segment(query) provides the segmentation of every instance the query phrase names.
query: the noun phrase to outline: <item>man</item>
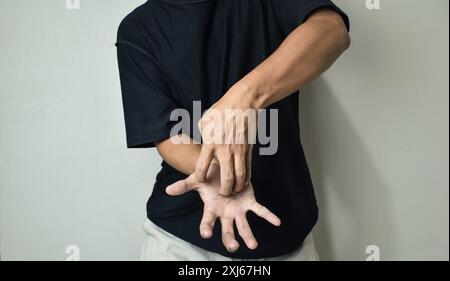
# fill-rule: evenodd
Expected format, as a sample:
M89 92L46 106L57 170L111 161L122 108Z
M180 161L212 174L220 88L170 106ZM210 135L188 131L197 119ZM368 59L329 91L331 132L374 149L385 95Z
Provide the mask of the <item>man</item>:
M117 44L127 136L128 148L144 148L156 146L164 161L147 206L147 220L144 227L148 235L142 254L143 260L214 260L245 259L316 260L317 256L310 233L317 220L318 212L309 172L300 141L298 117L298 90L330 67L349 45L348 17L329 0L161 0L146 2L126 17L119 27ZM260 155L261 142L237 142L237 134L249 135L251 124L248 118L240 128L234 118L226 127L219 124L226 121L224 116L227 109L253 110L276 109L278 118L275 129L271 123L269 131L277 131L278 148L275 154ZM205 128L212 125L216 137L222 142L193 142L196 127L188 132L172 134L175 123L170 117L175 110L182 108L194 116L193 101L201 101L202 110L208 110L198 123L202 140L209 138ZM223 142L229 134L234 137L233 142ZM212 112L216 112L220 118L211 118Z

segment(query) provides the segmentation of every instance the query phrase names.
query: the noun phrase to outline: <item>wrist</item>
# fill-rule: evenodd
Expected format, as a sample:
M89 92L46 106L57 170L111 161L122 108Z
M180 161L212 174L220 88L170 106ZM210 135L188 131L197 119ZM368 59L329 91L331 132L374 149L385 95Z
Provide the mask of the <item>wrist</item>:
M261 89L260 84L258 81L250 76L246 76L241 80L231 87L229 91L223 96L220 102L228 106L235 108L239 108L244 110L249 109L256 109L256 110L264 108L265 103L264 98L260 90Z

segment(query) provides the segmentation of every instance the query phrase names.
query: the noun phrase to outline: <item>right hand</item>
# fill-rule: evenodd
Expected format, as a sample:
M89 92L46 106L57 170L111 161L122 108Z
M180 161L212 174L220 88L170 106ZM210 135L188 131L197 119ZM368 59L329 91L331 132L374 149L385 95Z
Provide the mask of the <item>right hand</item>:
M228 92L205 113L198 124L199 129L202 136L203 143L198 161L197 161L195 174L198 181L203 182L209 169L210 164L212 160L218 160L220 167L221 179L219 193L224 196L228 196L234 193L242 192L248 185L251 179L251 170L253 145L256 137L258 114L258 110L252 107L252 103L247 99L252 96L253 88L241 83L236 83Z

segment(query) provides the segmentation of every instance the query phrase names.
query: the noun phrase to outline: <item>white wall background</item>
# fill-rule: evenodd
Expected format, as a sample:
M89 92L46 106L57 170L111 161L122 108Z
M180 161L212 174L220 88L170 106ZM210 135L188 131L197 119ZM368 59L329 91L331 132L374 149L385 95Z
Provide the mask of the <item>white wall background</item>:
M321 208L321 219L316 231L317 244L322 259L365 259L365 247L372 244L379 246L382 260L448 259L449 219L449 149L449 114L448 15L449 2L444 0L382 0L380 11L367 10L363 1L338 1L343 9L349 13L352 24L352 46L333 68L303 92L302 114L303 138Z
M160 161L154 150L126 150L121 100L114 45L117 25L124 16L143 1L81 0L81 10L66 10L64 0L0 0L0 247L3 260L65 260L65 247L73 243L79 246L83 260L132 260L138 257L143 235L140 227L145 217L145 203L150 193ZM321 207L321 219L316 231L317 246L323 260L364 260L366 246L372 244L380 247L382 260L448 259L449 240L448 117L448 0L381 0L381 10L367 10L363 0L335 1L347 11L352 21L352 47L328 73L305 89L301 103L303 140Z

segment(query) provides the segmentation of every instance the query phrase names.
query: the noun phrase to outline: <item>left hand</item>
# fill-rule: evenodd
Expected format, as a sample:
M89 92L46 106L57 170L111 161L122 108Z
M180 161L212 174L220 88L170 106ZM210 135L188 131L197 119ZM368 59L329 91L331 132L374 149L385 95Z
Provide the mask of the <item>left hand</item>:
M222 239L223 243L229 252L234 252L238 250L239 244L235 238L234 230L233 226L235 222L240 235L249 249L255 249L258 244L253 234L246 217L246 212L251 211L262 218L274 225L278 227L281 223L279 218L265 207L258 203L255 198L253 187L251 183L242 192L229 197L225 197L219 194L220 176L220 169L217 164L212 163L207 176L207 180L203 183L199 183L196 179L195 175L193 174L184 180L179 181L167 187L166 192L170 195L175 196L184 194L192 190L196 190L204 203L203 217L200 224L200 233L203 238L207 239L212 237L213 229L216 219L220 219L222 231Z

